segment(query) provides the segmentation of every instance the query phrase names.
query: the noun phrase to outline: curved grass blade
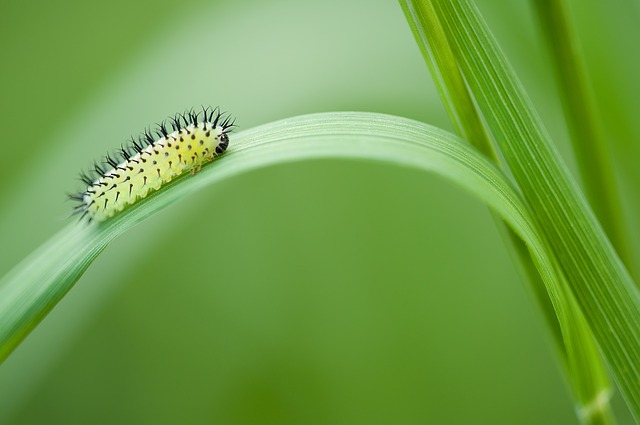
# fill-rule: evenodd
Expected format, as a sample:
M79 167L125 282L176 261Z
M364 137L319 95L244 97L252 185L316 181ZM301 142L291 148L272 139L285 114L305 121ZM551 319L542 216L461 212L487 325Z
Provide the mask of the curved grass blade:
M412 120L370 113L327 113L293 118L269 124L236 134L227 153L193 177L185 176L172 181L168 186L135 204L112 219L98 225L71 224L21 263L0 281L0 359L5 359L12 351L69 290L99 253L116 237L139 222L183 197L204 187L252 170L280 163L317 158L341 158L376 161L428 171L444 177L473 193L501 215L527 243L554 299L560 302L564 299L554 263L546 254L544 245L535 231L531 217L520 197L503 173L476 150L452 134ZM572 309L572 305L563 305L559 314Z

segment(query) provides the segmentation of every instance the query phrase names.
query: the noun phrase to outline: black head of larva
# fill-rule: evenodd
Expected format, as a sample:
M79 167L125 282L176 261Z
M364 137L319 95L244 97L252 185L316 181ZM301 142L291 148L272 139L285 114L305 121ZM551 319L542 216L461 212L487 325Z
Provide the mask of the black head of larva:
M226 116L220 124L222 131L219 137L220 143L219 141L218 145L215 150L217 155L220 155L225 152L228 146L229 142L229 138L228 133L230 133L235 125L235 119L233 119L229 116ZM217 115L215 122L219 121L221 115Z
M235 126L235 119L218 108L202 107L202 112L196 112L192 109L179 113L165 121L160 122L154 131L146 129L137 139L133 137L114 154L106 156L102 162L94 162L92 169L88 173L80 172L80 178L85 186L83 191L68 196L68 198L79 203L72 212L88 219L89 223L93 220L102 221L112 216L125 207L146 196L148 192L159 189L165 180L151 190L145 188L151 183L152 176L161 176L161 158L166 158L165 165L174 176L190 171L193 175L204 164L223 154L229 145L229 134ZM188 133L194 141L199 131L201 136L200 143L195 147L192 143L181 143ZM203 149L213 140L208 137L214 138L213 150L202 150L199 157L197 148ZM184 162L185 166L177 170L171 169L172 165ZM183 154L181 150L185 148L193 153L190 157ZM167 127L167 123L173 128L171 133ZM165 147L173 150L161 152ZM188 163L189 157L192 162Z

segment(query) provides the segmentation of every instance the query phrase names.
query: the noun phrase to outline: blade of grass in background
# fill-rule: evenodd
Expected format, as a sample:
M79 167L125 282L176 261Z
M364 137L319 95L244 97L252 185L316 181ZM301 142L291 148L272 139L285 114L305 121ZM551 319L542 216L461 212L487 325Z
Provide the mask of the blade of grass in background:
M453 0L449 2L434 2L435 9L453 47L458 63L469 86L515 179L541 228L545 233L591 328L623 395L636 419L640 417L640 295L634 283L557 152L517 78L474 5L467 1Z
M610 152L604 135L582 56L569 14L566 0L536 0L531 2L537 14L543 35L554 66L560 94L582 182L588 199L602 225L627 268L634 272L634 257L625 218L622 211L619 188L612 164Z
M560 279L556 284L565 288L558 294L565 298L550 305L549 296L526 248L521 240L507 228L507 240L517 255L518 260L545 315L546 320L555 338L556 348L560 356L564 372L571 386L580 416L584 423L614 423L608 400L611 388L605 367L595 347L592 335L564 280ZM473 144L488 157L498 164L498 157L458 67L455 57L447 40L446 35L431 4L423 1L401 0L401 5L451 118L461 136ZM597 408L593 401L598 399ZM572 307L565 310L564 305ZM558 319L562 328L560 332ZM547 246L547 252L552 250Z

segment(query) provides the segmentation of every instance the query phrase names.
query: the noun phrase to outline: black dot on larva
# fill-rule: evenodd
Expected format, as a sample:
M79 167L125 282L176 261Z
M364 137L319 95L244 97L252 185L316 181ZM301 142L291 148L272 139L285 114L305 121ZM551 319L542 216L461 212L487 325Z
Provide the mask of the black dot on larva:
M179 145L176 145L176 150L179 150Z
M192 133L191 138L191 139L195 139L196 138L194 133L193 135Z
M143 167L142 169L141 167L139 170L139 173L143 173L144 171Z
M210 135L210 131L207 131L205 135L207 137L211 136Z
M187 147L188 150L191 150L192 148L191 144L190 146L189 144Z
M153 165L156 165L157 163L157 162L155 159L153 162Z
M169 143L167 145L169 148L173 146L171 145L173 144Z
M183 142L184 141L183 137L180 137L180 142Z
M203 139L202 141L201 139L199 142L200 145L203 145L204 143Z
M165 152L165 157L169 156L169 153L167 152Z

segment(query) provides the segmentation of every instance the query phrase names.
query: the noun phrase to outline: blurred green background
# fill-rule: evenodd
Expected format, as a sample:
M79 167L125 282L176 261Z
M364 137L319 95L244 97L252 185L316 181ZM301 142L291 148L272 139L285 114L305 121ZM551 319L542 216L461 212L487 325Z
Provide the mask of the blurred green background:
M438 177L390 166L350 161L310 161L261 170L208 189L157 215L111 244L52 313L0 367L0 424L222 423L227 424L414 423L568 424L577 422L547 331L484 205ZM0 161L0 272L4 273L68 222L65 217L71 206L63 195L79 188L76 172L148 125L191 106L218 105L234 114L241 129L299 114L340 110L376 111L418 119L447 129L451 127L399 6L393 1L176 1L40 2L3 2L0 6L0 122L3 133ZM632 78L639 57L621 54L633 43L639 7L575 3L576 18L628 199L629 215L638 210L637 185L638 127L632 119L640 98L640 84ZM480 7L515 66L570 166L570 152L547 58L526 2L479 1Z

